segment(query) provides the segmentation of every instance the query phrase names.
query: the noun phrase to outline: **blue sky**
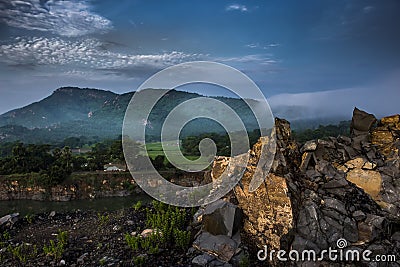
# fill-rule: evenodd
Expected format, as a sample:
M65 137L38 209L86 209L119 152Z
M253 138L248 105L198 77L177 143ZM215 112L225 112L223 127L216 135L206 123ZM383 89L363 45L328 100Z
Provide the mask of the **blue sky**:
M321 1L177 1L110 1L0 0L0 113L37 101L48 95L58 87L67 85L105 89L120 93L135 90L142 82L161 69L179 63L196 60L209 60L224 63L237 68L253 79L271 101L271 105L306 105L315 107L311 112L319 112L322 108L331 112L340 110L344 114L351 114L351 106L356 105L378 115L387 115L400 112L398 108L400 78L400 1L393 0L377 1L360 0L350 1L333 0ZM210 87L204 94L221 94Z

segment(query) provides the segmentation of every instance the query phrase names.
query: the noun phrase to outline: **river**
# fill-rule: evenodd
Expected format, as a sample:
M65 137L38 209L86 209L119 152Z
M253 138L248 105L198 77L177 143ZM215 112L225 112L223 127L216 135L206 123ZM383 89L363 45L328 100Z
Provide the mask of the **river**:
M146 194L140 194L138 195L134 195L122 197L114 197L94 199L76 200L65 202L44 201L24 200L6 200L0 201L0 217L9 214L18 212L22 216L29 214L45 213L53 211L60 212L73 211L78 209L83 210L108 211L116 210L130 207L138 201L142 201L143 204L151 202L152 198Z

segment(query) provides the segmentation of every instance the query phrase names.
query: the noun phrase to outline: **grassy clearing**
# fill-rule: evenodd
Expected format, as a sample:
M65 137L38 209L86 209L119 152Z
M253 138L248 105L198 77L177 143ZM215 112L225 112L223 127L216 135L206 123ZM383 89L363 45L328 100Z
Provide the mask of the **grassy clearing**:
M164 150L161 142L150 143L146 144L146 147L147 153L152 160L153 160L158 156L163 156L165 157L164 164L168 164L168 160L165 155L165 151L167 151L171 154L177 153L178 152L180 148L178 144L174 141L168 141L170 142L165 142L164 145L165 150ZM191 155L184 155L187 159L192 161L196 160L200 157L199 156ZM207 162L206 160L195 163L190 163L188 167L195 165L205 165L203 164ZM184 161L182 161L184 160L176 162L179 164L185 166Z

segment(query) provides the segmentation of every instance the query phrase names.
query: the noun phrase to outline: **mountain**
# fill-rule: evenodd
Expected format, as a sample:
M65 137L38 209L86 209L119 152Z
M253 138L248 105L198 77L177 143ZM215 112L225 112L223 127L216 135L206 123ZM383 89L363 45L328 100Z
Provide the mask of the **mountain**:
M49 96L44 99L21 108L10 111L0 116L0 142L5 142L18 140L31 143L39 143L60 142L69 137L78 137L83 136L94 137L98 139L115 138L121 135L123 119L128 105L134 93L117 94L110 91L95 89L71 87L63 87L56 90ZM145 131L149 139L156 139L160 134L162 124L169 112L179 104L187 100L201 96L200 94L171 90L156 104L149 117L152 126ZM254 116L243 100L234 98L220 97L212 97L227 104L239 114L248 130L258 128ZM218 123L205 119L196 119L182 130L181 136L194 135L207 132L224 132L223 128Z

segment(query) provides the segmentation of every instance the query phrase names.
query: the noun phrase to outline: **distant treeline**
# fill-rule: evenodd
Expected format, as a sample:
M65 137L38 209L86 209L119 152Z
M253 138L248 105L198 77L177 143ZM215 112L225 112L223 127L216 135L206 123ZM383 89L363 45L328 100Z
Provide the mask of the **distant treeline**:
M293 130L293 136L296 141L300 143L303 143L309 140L326 138L330 136L335 137L340 136L338 135L349 136L350 134L350 127L351 121L342 121L337 125L320 125L316 128L314 129L298 130L299 131Z

